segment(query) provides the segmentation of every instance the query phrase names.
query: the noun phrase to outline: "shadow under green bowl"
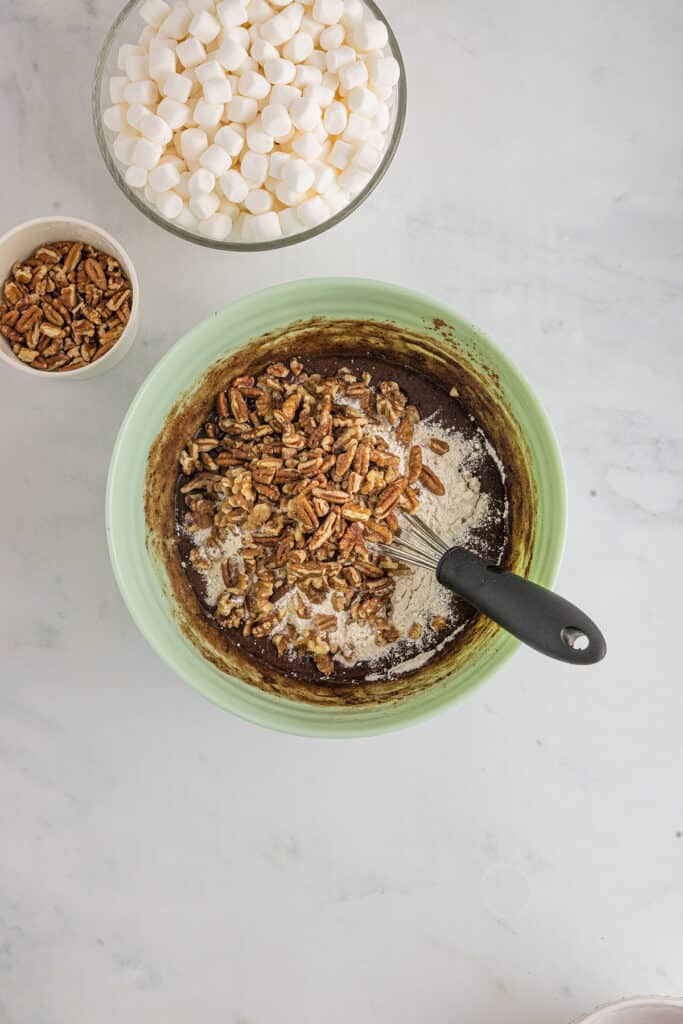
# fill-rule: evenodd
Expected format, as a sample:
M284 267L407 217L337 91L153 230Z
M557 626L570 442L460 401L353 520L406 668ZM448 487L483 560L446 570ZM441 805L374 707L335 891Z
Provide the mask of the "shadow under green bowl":
M467 364L480 379L489 382L489 391L523 449L524 464L535 496L527 512L533 519L528 552L508 564L541 585L552 586L560 562L566 527L565 485L562 464L552 427L526 380L493 342L446 307L413 291L375 281L330 278L297 282L270 288L237 301L192 329L174 345L145 380L127 412L113 450L106 495L106 527L111 560L117 582L131 615L152 647L182 679L219 706L259 725L297 734L336 737L368 735L404 727L442 710L496 671L518 647L518 641L486 620L486 628L450 669L447 661L421 687L401 689L374 703L370 698L359 703L309 702L256 686L224 670L202 653L179 622L171 586L149 540L145 508L146 473L149 453L183 392L188 394L216 363L234 357L251 341L316 317L394 325L410 336L432 341L454 366Z

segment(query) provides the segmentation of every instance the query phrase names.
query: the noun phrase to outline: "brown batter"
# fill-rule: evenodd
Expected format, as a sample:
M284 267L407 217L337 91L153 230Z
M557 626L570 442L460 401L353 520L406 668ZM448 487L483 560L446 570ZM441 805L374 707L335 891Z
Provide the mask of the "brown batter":
M450 395L436 379L390 360L356 356L326 356L310 355L303 360L307 372L333 375L344 365L359 375L366 370L371 373L373 384L386 380L395 381L424 419L436 412L443 427L454 430L469 439L481 428L459 400ZM249 656L303 682L320 682L320 674L310 658L279 657L271 640L267 638L244 637L240 630L219 626L214 617L214 610L206 601L204 580L188 561L193 542L179 528L186 508L180 488L188 479L180 474L176 489L176 523L178 527L177 548L185 573L206 617L218 627L227 647L236 646ZM452 633L455 624L462 629L442 646L443 654L461 645L476 614L475 610L459 598L451 596L451 620L441 632L430 632L426 644L407 641L370 664L363 660L349 666L335 660L334 676L329 679L330 683L346 683L365 679L369 673L381 675L399 662L411 658L419 650L435 649ZM470 546L479 553L496 561L506 552L508 541L507 522L503 514L507 493L496 460L486 451L476 469L482 493L487 494L493 514L487 517L485 525L474 530ZM208 420L216 424L216 416L213 412Z

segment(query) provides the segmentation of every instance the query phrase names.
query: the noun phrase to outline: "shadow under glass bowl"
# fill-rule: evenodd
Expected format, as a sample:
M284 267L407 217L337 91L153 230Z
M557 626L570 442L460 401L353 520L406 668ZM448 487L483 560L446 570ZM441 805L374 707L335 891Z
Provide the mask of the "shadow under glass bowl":
M237 240L216 241L180 227L163 217L148 203L143 194L131 188L126 182L124 176L125 169L114 156L112 146L115 134L105 127L102 117L104 110L111 105L108 92L109 76L121 74L115 63L119 47L126 43L136 43L145 24L139 14L139 10L145 0L130 0L121 11L108 31L97 59L91 95L91 110L98 145L104 161L115 183L133 205L154 223L180 238L210 248L226 251L267 251L285 247L309 240L337 225L362 205L382 179L394 157L403 131L407 105L407 92L405 66L397 40L387 19L373 0L362 0L368 10L387 27L389 51L399 64L400 77L390 105L391 121L387 130L388 142L379 165L364 188L342 209L320 224L293 235L262 242L241 242Z

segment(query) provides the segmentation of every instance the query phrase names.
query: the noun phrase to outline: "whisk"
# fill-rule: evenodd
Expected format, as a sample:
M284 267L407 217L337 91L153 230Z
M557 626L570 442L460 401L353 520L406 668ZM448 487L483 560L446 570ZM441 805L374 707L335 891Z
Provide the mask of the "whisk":
M501 567L462 547L450 547L425 523L416 514L401 513L402 523L408 527L407 533L388 544L379 543L374 546L383 553L402 562L436 573L439 583L477 608L525 644L548 656L573 664L592 664L601 660L606 654L606 642L596 624L582 611L559 595Z

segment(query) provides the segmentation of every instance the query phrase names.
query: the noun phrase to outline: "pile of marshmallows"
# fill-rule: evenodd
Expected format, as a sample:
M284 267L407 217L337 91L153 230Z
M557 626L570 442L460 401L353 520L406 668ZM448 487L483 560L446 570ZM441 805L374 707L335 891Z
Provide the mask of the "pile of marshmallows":
M372 16L360 0L188 0L171 8L164 0L145 0L139 11L147 24L137 45L122 45L116 62L123 73L108 80L112 104L102 115L106 127L118 133L112 151L125 168L125 180L132 188L144 190L145 197L166 219L210 239L262 242L303 231L327 220L361 191L382 159L400 67L386 51L388 36L385 24Z

